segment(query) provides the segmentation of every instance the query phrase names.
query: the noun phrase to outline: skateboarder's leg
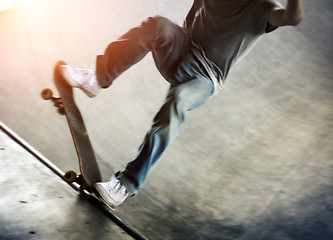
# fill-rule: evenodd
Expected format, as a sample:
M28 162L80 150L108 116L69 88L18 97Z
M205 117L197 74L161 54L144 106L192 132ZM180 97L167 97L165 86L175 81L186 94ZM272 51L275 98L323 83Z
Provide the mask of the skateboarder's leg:
M172 65L175 65L179 55L185 50L184 46L188 43L188 39L183 29L174 23L167 19L162 17L157 16L155 17L150 17L139 26L130 30L116 41L109 44L105 51L105 54L97 56L96 63L96 71L84 69L79 69L68 66L63 66L62 69L63 73L70 84L81 89L91 97L95 96L100 92L101 88L108 88L116 78L122 73L140 60L150 51L161 50L165 53L163 66L168 68Z
M167 95L165 102L155 117L151 128L148 132L139 150L138 154L134 160L128 163L126 170L121 173L119 178L122 184L126 187L126 191L131 194L135 194L142 187L146 177L173 141L179 132L186 116L186 112L199 106L205 102L212 94L214 86L210 79L202 76L197 78L170 88Z
M99 76L99 84L104 88L108 87L119 75L142 59L149 52L159 50L164 52L163 57L164 57L163 66L168 68L176 63L178 56L184 52L184 46L188 43L188 39L183 29L168 19L158 16L150 17L139 26L130 30L116 41L110 43L106 49L104 54L97 57L96 69Z
M143 186L145 180L148 174L156 164L163 154L173 141L177 135L185 118L186 112L199 106L205 102L211 95L214 89L214 85L210 78L200 74L191 80L171 87L168 92L165 102L155 117L152 125L139 149L139 152L134 161L129 162L124 172L118 172L112 176L109 182L95 184L96 189L106 202L114 206L120 205L128 196L135 195L139 189Z
M152 52L157 67L163 76L169 81L171 85L164 103L160 110L155 117L152 127L148 132L140 148L137 156L133 161L129 162L125 171L115 174L108 183L100 183L96 184L97 190L103 193L108 193L103 195L107 201L114 202L114 198L124 199L125 194L119 194L118 188L110 187L111 186L125 186L127 192L131 195L135 194L142 187L147 175L152 169L176 137L184 120L187 111L197 107L206 101L211 95L214 89L214 85L212 80L200 61L194 55L190 49L190 45L186 34L183 29L172 23L168 25L174 29L173 39L169 41L164 45L159 48L154 48Z

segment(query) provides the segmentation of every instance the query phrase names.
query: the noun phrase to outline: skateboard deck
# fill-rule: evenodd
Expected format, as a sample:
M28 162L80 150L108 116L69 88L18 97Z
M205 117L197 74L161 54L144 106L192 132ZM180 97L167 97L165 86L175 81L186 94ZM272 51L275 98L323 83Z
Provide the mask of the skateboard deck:
M57 108L59 113L65 115L68 123L69 128L71 133L78 158L80 170L81 174L77 175L74 171L67 171L63 179L67 182L75 182L79 183L81 187L87 190L91 193L95 193L93 186L96 182L100 182L102 180L100 172L94 153L83 119L74 99L72 86L68 84L66 80L61 73L60 66L66 64L64 61L58 61L54 68L54 83L61 97L54 97L52 92L49 88L42 91L42 97L46 100L52 100Z
M93 187L94 184L101 181L101 176L91 143L81 114L74 100L73 89L62 75L60 68L61 65L66 65L64 61L59 61L54 68L54 81L55 85L58 90L60 97L53 96L52 90L48 88L42 91L41 95L44 100L51 100L58 109L58 111L61 115L65 115L67 120L77 154L80 168L81 174L77 175L74 171L67 171L62 178L68 183L78 182L80 189L77 186L73 187L77 190L90 201L102 209L107 209L107 215L119 226L135 239L147 239L132 227L124 222L123 220L114 213L115 209L104 200Z

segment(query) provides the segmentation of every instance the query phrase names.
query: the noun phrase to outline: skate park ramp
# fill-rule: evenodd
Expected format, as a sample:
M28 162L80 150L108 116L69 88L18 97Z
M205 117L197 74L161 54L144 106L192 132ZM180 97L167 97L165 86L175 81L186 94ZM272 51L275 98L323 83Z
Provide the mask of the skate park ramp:
M149 239L190 239L257 240L278 239L327 240L333 238L332 218L333 214L333 45L333 3L329 0L304 0L305 19L296 27L285 27L263 37L243 61L232 69L222 92L197 109L189 112L179 136L149 176L145 185L138 195L127 200L125 204L117 209L117 214ZM75 67L94 67L96 55L103 52L108 43L150 16L161 15L181 24L192 3L188 0L137 1L133 0L56 0L35 1L0 13L0 120L15 132L63 171L71 169L78 171L77 159L66 120L58 114L52 104L41 99L40 93L43 88L49 87L55 90L52 80L53 65L60 59ZM128 161L133 159L140 144L163 100L169 86L156 69L150 53L144 59L119 77L112 86L92 100L76 89L75 98L85 120L104 180L108 179L115 171L122 170ZM100 214L100 222L89 229L99 236L110 232L105 221L111 221ZM82 226L74 225L65 231L81 232ZM89 239L89 235L75 235L79 239ZM13 206L13 216L21 217ZM6 219L1 218L1 224L6 224ZM89 216L89 211L85 210L82 214Z

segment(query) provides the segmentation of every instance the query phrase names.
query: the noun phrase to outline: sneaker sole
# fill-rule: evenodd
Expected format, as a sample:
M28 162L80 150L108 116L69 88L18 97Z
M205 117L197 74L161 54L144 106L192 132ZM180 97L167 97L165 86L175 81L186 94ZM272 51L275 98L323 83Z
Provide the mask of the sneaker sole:
M118 206L124 202L118 202L113 199L106 191L104 188L98 185L96 185L94 186L100 197L103 201L105 203L113 208L114 208ZM106 200L106 198L112 200L110 201Z
M102 197L102 195L101 197L98 193L98 195L96 195L99 201L100 201L107 206L110 210L115 211L116 210L114 206L106 202Z

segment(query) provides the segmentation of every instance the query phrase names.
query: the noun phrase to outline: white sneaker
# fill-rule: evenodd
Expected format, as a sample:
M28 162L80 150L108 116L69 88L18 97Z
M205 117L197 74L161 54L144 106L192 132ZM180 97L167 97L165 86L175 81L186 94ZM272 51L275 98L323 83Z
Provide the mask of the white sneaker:
M116 175L113 175L110 180L109 182L102 183L95 183L94 187L103 199L110 205L114 207L118 206L123 203L128 196L129 195L126 191L126 187L122 185L118 179L117 180Z
M75 68L65 65L61 65L63 66L60 66L61 71L64 77L71 86L79 88L85 92L89 97L95 97L102 89L99 85L97 79L96 73L94 70L88 69L83 69Z

